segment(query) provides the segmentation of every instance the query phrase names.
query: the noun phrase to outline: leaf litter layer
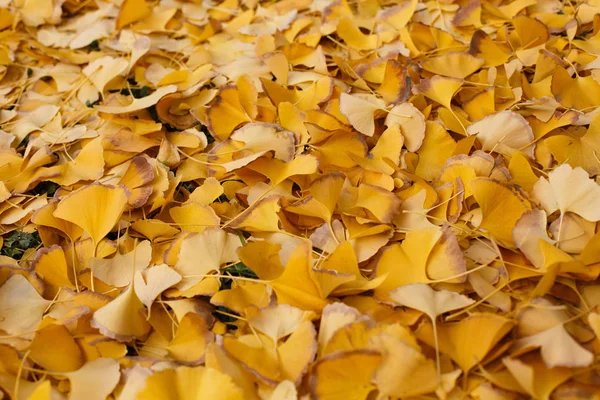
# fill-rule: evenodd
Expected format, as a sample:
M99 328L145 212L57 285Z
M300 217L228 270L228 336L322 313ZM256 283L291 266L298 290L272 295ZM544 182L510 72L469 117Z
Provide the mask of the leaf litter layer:
M488 1L289 0L159 1L0 0L0 397L12 399L395 399L399 398L484 399L586 399L600 396L600 284L600 186L600 3L594 0Z

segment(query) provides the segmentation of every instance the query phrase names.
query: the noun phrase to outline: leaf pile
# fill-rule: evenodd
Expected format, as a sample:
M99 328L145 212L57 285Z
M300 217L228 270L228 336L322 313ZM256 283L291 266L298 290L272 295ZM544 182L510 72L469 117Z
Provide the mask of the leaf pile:
M600 396L600 232L600 3L595 0L435 0L280 0L159 0L0 0L0 228L3 240L0 262L0 398L23 399L391 399L416 397L451 399L586 399Z

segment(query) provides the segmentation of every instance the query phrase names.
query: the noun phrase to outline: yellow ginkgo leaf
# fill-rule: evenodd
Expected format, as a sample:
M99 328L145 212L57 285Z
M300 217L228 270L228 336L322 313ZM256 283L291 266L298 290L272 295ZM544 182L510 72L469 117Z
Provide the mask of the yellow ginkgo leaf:
M404 144L409 151L415 152L421 147L425 134L425 119L422 113L415 106L410 103L403 103L392 108L389 112L385 120L385 125L390 127L396 124L400 127L401 132L404 139Z
M514 326L514 322L506 317L489 313L473 313L468 317L458 322L445 323L437 326L440 352L448 355L456 362L465 373L484 361L486 356L490 351ZM420 326L416 333L419 339L433 346L435 341L432 324L427 323ZM475 337L479 340L471 340Z
M531 194L534 184L537 182L538 178L535 174L526 156L525 156L520 152L515 152L512 156L508 167L509 171L515 182L525 190Z
M70 393L70 398L84 398L94 400L102 400L109 396L119 382L120 374L120 370L118 362L112 359L106 358L101 358L88 362L76 371L64 374L69 380L71 384ZM104 379L96 379L101 375Z
M148 96L138 99L134 99L129 105L123 106L95 106L95 109L102 113L113 114L121 114L128 113L145 109L154 105L163 97L177 91L177 86L173 85L167 85L169 86L164 86L158 89Z
M245 397L255 400L260 399L256 393L256 385L252 374L233 358L227 354L225 350L219 345L213 342L207 347L206 360L206 367L212 369L216 370L231 378L236 385L243 389Z
M257 201L250 207L238 215L235 219L231 220L228 224L233 227L250 231L269 232L274 232L279 231L279 220L278 213L281 208L279 196L273 195Z
M60 174L56 176L48 179L60 185L67 186L71 186L80 181L86 180L91 181L101 178L104 172L105 161L103 155L102 138L95 138L82 149L72 162L68 162L61 166L51 168L52 172L56 169Z
M0 328L9 334L14 335L24 334L33 332L39 324L46 309L52 303L40 296L36 290L24 276L15 274L5 281L0 288Z
M376 276L386 276L385 280L379 287L375 288L375 296L381 299L389 300L389 293L400 286L415 283L426 283L434 279L448 279L455 282L463 282L466 278L461 276L466 270L466 264L455 235L447 229L435 227L410 231L401 245L395 244L386 249L378 260L375 266Z
M334 134L325 141L316 146L319 156L319 164L323 168L329 165L335 167L350 168L357 165L356 157L365 157L368 152L368 148L362 135L357 133L349 134L346 131L338 134Z
M131 285L115 299L95 312L92 319L91 324L102 332L104 335L120 341L128 341L137 338L142 338L150 331L151 327L142 311L143 309L143 304L137 297Z
M537 348L540 348L543 361L548 368L563 367L587 367L593 362L594 356L591 352L585 349L570 336L567 332L563 324L557 324L556 326L536 334L519 339L513 345L512 350L518 352L526 351Z
M220 88L217 96L210 106L207 112L208 127L212 135L221 140L226 140L231 134L236 127L246 122L251 122L251 119L242 106L241 97L237 87L233 83Z
M440 379L441 369L439 355L439 346L436 321L437 316L446 312L466 307L474 303L474 300L454 292L445 290L435 291L429 285L422 283L413 284L401 286L388 294L389 298L399 305L410 307L423 312L430 317L433 327L436 352L436 362L437 366L438 380Z
M248 323L258 331L266 335L276 342L289 335L295 331L303 321L309 321L315 317L315 313L308 311L304 311L298 308L283 304L280 305L264 308L248 319Z
M373 158L383 160L387 162L390 162L397 166L399 163L402 150L405 140L400 125L392 125L383 132L379 138L376 145L371 149L370 154Z
M417 152L419 159L415 171L418 176L431 181L437 179L446 161L455 151L457 144L450 134L445 130L443 126L435 122L427 121L422 144Z
M339 285L332 290L331 295L336 296L344 296L356 294L376 288L385 280L386 276L380 276L374 279L370 280L364 277L359 269L358 260L356 256L355 251L351 243L347 241L337 246L335 250L321 265L321 269L325 271L333 271L341 275L349 275L353 277L352 279Z
M341 328L359 320L361 313L357 310L342 303L333 303L325 307L322 313L318 336L319 354L322 355L325 349L325 347L333 335Z
M554 247L555 241L549 238L547 231L547 220L546 213L542 210L530 210L523 214L517 222L513 230L513 238L516 245L536 268L546 270L551 266L559 262L567 262L572 261L572 257L558 248Z
M477 58L468 53L456 52L452 52L439 56L430 58L421 63L421 67L425 70L437 75L447 76L449 77L463 79L472 74L481 68L485 62L484 59Z
M416 396L432 392L438 387L439 377L436 379L436 368L433 360L427 358L417 350L399 338L388 333L384 333L378 336L374 336L372 340L377 348L381 349L384 357L380 367L376 370L374 380L379 390L382 394L399 398L405 397Z
M311 196L292 204L285 208L285 211L301 215L316 217L320 218L327 222L330 221L334 212L346 177L341 173L330 173L319 178L313 181L309 192Z
M152 9L148 5L145 0L125 0L121 5L118 16L116 20L116 28L120 29L132 23L142 20L147 17L152 13Z
M268 336L259 334L255 335L246 335L236 339L230 336L225 336L223 346L225 350L265 383L271 384L288 379L297 384L316 354L316 342L314 325L309 321L302 321L285 341L281 344L276 341L272 341Z
M179 400L195 400L215 398L226 400L241 400L244 398L242 390L232 381L231 377L212 368L200 367L178 367L175 369L166 369L155 373L146 379L146 384L143 390L138 393L137 398L141 400L156 400L160 399Z
M51 400L53 395L52 388L49 380L45 380L35 388L35 389L27 399L28 400Z
M330 354L322 358L314 365L310 380L310 387L312 396L317 399L322 400L334 400L342 398L356 400L364 400L377 388L372 382L374 373L379 366L382 359L381 354L374 350L356 350L348 352L338 352Z
M210 303L217 306L223 306L239 314L245 314L248 308L254 308L261 309L269 305L271 297L264 283L255 283L244 281L232 282L231 289L220 290L211 297Z
M189 200L196 202L203 205L208 205L215 201L216 199L224 193L223 187L215 177L210 177L205 180L202 185L196 188L190 195Z
M89 259L89 265L95 277L101 280L106 284L117 287L124 287L129 285L132 281L136 272L145 270L150 263L152 255L152 248L149 241L142 241L131 251L125 254L118 253L113 257L108 259L94 258Z
M173 338L167 346L169 356L181 363L188 365L196 365L204 363L205 354L206 350L206 346L214 340L214 334L208 328L205 320L200 315L193 313L187 313L179 323L177 330Z
M536 357L523 361L519 359L515 359L506 357L501 360L513 378L525 393L534 398L545 400L549 399L553 391L560 385L572 376L572 371L566 368L547 368L542 361Z
M279 304L289 304L304 310L311 310L319 313L328 303L323 297L321 289L318 284L312 266L312 260L309 243L305 242L294 250L282 274L277 278L269 283L277 295Z
M181 206L170 208L169 213L173 220L179 225L182 230L192 232L203 233L207 228L218 227L220 223L220 219L216 214L212 207L193 202L191 202Z
M154 189L150 184L154 181L155 175L154 168L146 158L141 156L137 156L132 159L131 162L119 181L118 184L126 186L130 194L128 200L129 204L134 208L138 208L144 205L148 200Z
M68 266L63 249L57 245L42 249L36 254L33 264L33 268L37 275L41 277L51 287L50 294L53 298L60 288L76 289L76 285L73 283L76 278L74 272Z
M37 331L30 346L30 357L38 364L44 368L52 371L63 372L70 372L79 369L83 363L83 355L78 345L65 326L61 325L50 324Z
M311 155L306 154L304 155L299 155L289 162L283 162L277 159L260 158L247 167L264 175L269 178L271 187L274 187L293 176L300 175L309 175L316 172L319 164L317 158Z
M454 96L461 87L463 83L462 79L444 77L436 75L429 79L424 79L417 85L415 85L415 89L425 96L451 110L451 106L450 104Z
M241 261L256 274L260 279L267 280L271 280L280 276L284 269L283 264L282 266L279 252L282 246L266 241L248 242L246 245L238 249L238 254Z
M338 22L337 31L338 35L351 47L358 50L371 50L376 48L378 43L377 35L365 35L360 30L349 18L343 18Z
M483 178L476 178L469 183L469 187L481 208L482 220L480 227L490 233L493 239L503 246L514 249L515 245L512 236L513 229L518 219L527 211L532 209L531 203L516 190L491 179Z
M70 222L82 228L85 232L89 234L95 244L98 244L102 238L108 234L118 221L121 216L127 201L127 192L125 188L119 186L115 187L98 184L92 184L70 194L61 200L53 214L56 217Z
M181 275L172 268L165 264L161 264L141 271L139 270L135 271L133 279L135 293L142 303L150 310L153 302L162 292L176 284L182 279Z
M83 234L83 230L77 225L73 223L54 216L53 214L58 205L58 201L53 201L40 208L32 215L31 220L34 224L52 228L58 230L71 240L76 240Z
M564 164L551 171L548 175L548 179L541 177L536 183L533 188L533 195L539 201L546 212L550 214L558 210L563 219L565 212L572 212L592 222L600 220L600 210L597 206L600 196L600 187L590 178L585 170L579 167L573 168L568 164ZM557 240L561 240L560 233Z
M482 150L487 151L494 151L501 154L509 156L519 151L533 158L534 144L533 146L534 138L532 130L527 121L520 115L511 111L504 111L490 115L467 127L467 133L470 135L476 135L478 140L482 145Z
M382 101L371 97L363 98L356 95L350 95L344 93L340 95L340 111L348 120L353 127L359 132L367 136L373 136L375 129L374 117L375 112L384 108L386 104Z
M594 106L600 102L600 85L591 75L583 77L576 74L572 79L569 72L561 66L557 66L552 76L552 82L551 87L552 93L560 104L567 108L586 109Z
M237 249L242 245L238 236L227 232L219 228L209 228L202 233L188 236L182 242L177 263L174 270L184 278L176 285L179 290L186 290L194 286L205 278L207 274L218 270L224 264L238 261ZM199 252L203 255L199 260L198 256Z
M387 103L385 104L396 104L407 100L410 93L411 86L407 71L407 67L394 59L389 59L386 63L383 80L377 91Z

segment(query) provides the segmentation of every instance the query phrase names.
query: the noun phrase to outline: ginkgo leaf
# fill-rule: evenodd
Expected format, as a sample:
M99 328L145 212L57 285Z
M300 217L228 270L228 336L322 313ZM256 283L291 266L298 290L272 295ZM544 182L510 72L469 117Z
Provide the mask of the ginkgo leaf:
M230 226L240 229L251 231L274 232L279 231L279 220L278 213L281 208L279 196L273 195L255 202L253 205L240 214L233 220L229 222Z
M36 363L49 370L60 372L70 372L80 368L84 360L83 355L73 336L69 332L65 326L52 324L37 331L34 337L29 350L32 358Z
M450 104L454 95L461 87L463 83L462 79L443 77L439 75L436 75L429 79L423 79L415 88L418 92L449 109L451 108Z
M410 307L423 312L430 317L433 325L437 364L438 380L440 379L441 369L439 355L439 347L436 323L437 316L446 312L466 307L474 303L474 300L454 292L445 290L435 291L429 285L422 283L413 284L401 286L388 294L389 298L399 305Z
M177 285L178 290L184 290L189 289L204 279L209 272L218 271L222 264L238 261L237 249L241 247L241 242L237 235L226 232L219 228L210 228L199 234L191 235L185 238L182 242L177 263L175 269L183 278ZM202 254L200 260L197 254Z
M103 307L98 309L94 314L91 324L98 329L105 335L120 341L128 341L137 338L143 337L149 332L151 327L142 313L143 306L142 302L138 299L131 285L115 299Z
M513 345L512 349L515 351L525 351L540 347L542 359L548 368L561 367L584 367L588 366L593 362L594 358L593 354L584 348L569 335L562 324L558 324L554 327L536 334L517 340Z
M74 284L75 276L75 272L69 268L63 249L57 245L40 250L37 254L33 264L33 268L37 275L41 277L52 287L52 295L56 294L60 288L76 289L77 285Z
M372 350L357 350L350 352L339 352L330 354L320 359L315 365L311 375L310 386L313 397L320 400L333 400L342 397L348 399L365 400L376 387L372 382L373 375L381 362L382 357L379 352Z
M286 162L292 160L294 155L295 150L294 146L295 144L294 133L283 129L277 125L257 122L248 124L234 131L229 139L245 143L243 150L258 153L266 151L273 151L276 158Z
M279 304L288 304L306 310L310 310L320 312L328 303L323 297L321 289L318 284L312 266L312 262L309 243L305 242L294 250L282 274L274 280L268 283L274 290L278 297Z
M124 287L129 285L132 281L136 273L142 271L147 268L150 263L152 254L152 248L149 241L142 241L131 251L125 254L117 254L112 258L107 259L93 258L89 260L89 265L95 277L112 286L119 287Z
M246 122L250 122L251 119L241 102L241 96L237 86L233 85L226 85L219 89L217 96L209 108L207 112L208 128L213 135L220 140L224 140L228 138L234 129L241 124Z
M570 256L558 248L554 247L555 241L549 238L547 231L547 220L546 213L542 210L531 210L523 214L517 222L513 231L513 238L517 246L525 255L530 262L537 268L546 269L559 262L567 262L573 260Z
M236 339L230 336L224 337L223 347L229 354L240 362L263 382L272 384L287 379L297 384L316 354L315 328L310 321L303 321L298 326L296 330L288 337L286 341L280 344L276 341L271 342L267 336L249 335Z
M425 134L425 119L422 113L415 106L410 103L403 103L392 108L389 112L385 120L385 125L389 127L396 124L399 125L402 135L404 138L404 144L409 151L415 152L421 147Z
M481 178L477 178L468 184L476 200L481 207L482 217L480 228L487 230L494 239L503 246L510 248L515 247L512 236L512 232L519 218L526 212L532 209L531 204L516 190L491 179Z
M33 332L40 322L46 309L52 302L44 299L29 282L23 275L13 275L0 286L0 329L10 334L23 334Z
M146 384L143 390L138 393L137 398L143 400L171 399L190 400L196 400L212 398L219 398L225 400L242 400L244 397L242 391L233 381L229 376L214 369L205 367L178 367L175 369L166 369L155 373L146 379Z
M503 111L488 116L467 127L467 133L470 135L476 135L484 151L494 151L509 156L519 151L533 158L534 145L533 147L534 137L531 128L525 119L521 116L511 111Z
M261 309L269 305L271 298L271 294L263 282L255 283L239 280L233 283L231 289L224 289L219 291L212 296L210 302L217 306L223 306L239 314L246 314L248 310L256 308Z
M376 276L386 276L384 282L375 289L374 296L388 301L390 292L400 286L416 283L426 283L434 279L448 279L456 282L460 282L466 279L460 275L466 271L466 264L455 237L448 229L432 228L414 230L406 234L406 238L401 245L395 244L389 247L382 253L375 266ZM403 268L398 268L399 264Z
M46 205L38 209L31 217L31 222L42 226L56 229L61 232L69 238L76 241L83 233L83 230L77 225L73 223L54 216L53 213L58 205L58 202L51 202Z
M575 168L580 167L586 170L592 177L600 173L600 165L597 158L600 153L600 134L599 130L600 116L594 116L591 121L588 129L583 136L575 135L557 135L549 137L543 141L552 154L560 164L567 163Z
M408 78L408 70L406 66L393 59L389 59L386 63L383 80L377 91L388 104L395 104L406 100L410 94L410 81Z
M323 310L320 324L318 338L319 354L322 354L327 343L337 330L356 321L361 317L361 313L357 310L342 303L335 303L326 306Z
M600 220L600 210L596 207L598 199L600 198L600 188L588 175L586 171L579 167L573 169L569 164L564 164L551 171L548 175L548 179L541 177L534 186L533 191L535 197L546 211L549 215L558 210L563 217L566 212L572 212L590 221L596 221Z
M369 100L359 97L346 94L342 94L340 97L340 110L346 117L352 126L359 132L367 136L373 136L375 129L374 118L374 113L386 106L383 101L375 99L369 99Z
M294 332L303 321L308 321L314 318L315 314L309 311L304 311L298 308L283 304L275 306L261 309L258 313L249 318L248 323L258 331L263 333L276 342Z
M147 269L143 271L137 270L133 278L134 290L137 296L144 305L150 310L153 302L162 292L179 282L182 278L180 274L165 264L161 264Z
M0 396L23 399L246 399L250 400L456 398L595 398L594 367L600 348L600 284L599 182L600 0L572 2L524 0L399 1L351 0L96 1L0 0L0 373Z
M95 109L101 112L109 114L123 114L145 109L154 105L163 97L177 91L177 87L174 85L167 85L169 86L164 86L158 89L150 95L139 99L134 99L128 106L95 106Z
M566 69L561 66L557 66L552 76L552 82L551 87L552 93L561 104L566 107L572 107L576 109L583 109L594 106L600 99L600 86L592 76L580 76L577 74L572 78L570 73Z
M333 215L346 177L340 173L332 173L323 176L313 181L311 187L311 196L290 205L285 209L286 211L302 215L317 217L329 222Z
M437 326L440 353L447 354L466 372L482 362L495 345L514 327L514 321L500 315L485 313L474 313L458 322L446 323ZM416 333L418 338L433 346L435 342L433 326L429 324L422 324ZM471 340L471 338L478 338L478 340Z
M427 59L427 60L421 63L422 68L434 74L463 79L475 72L484 65L484 59L477 58L468 53L455 52L451 52L443 55Z
M435 291L429 285L421 283L414 283L416 284L405 285L398 288L389 293L389 297L395 302L401 305L414 308L425 313L434 321L437 316L446 312L462 308L474 303L474 300L454 292L443 290Z
M196 365L204 363L205 352L207 344L214 340L214 334L209 331L206 321L200 315L192 313L187 313L180 321L176 332L172 339L167 346L169 356L181 363L188 365Z
M535 398L545 399L549 399L553 390L572 376L572 372L566 368L547 368L542 361L534 358L526 361L506 357L501 360L511 375L524 392Z
M178 207L174 207L169 210L169 213L174 221L185 231L203 233L207 228L214 227L218 227L220 223L220 219L216 214L213 208L209 207L209 206L191 202Z
M114 187L97 184L92 184L70 194L61 200L53 214L54 216L70 222L82 228L85 232L89 234L95 244L98 244L103 237L108 234L120 218L125 206L127 203L127 191L122 187Z
M119 364L115 360L107 358L99 358L86 364L76 371L65 374L71 383L70 398L85 398L95 400L106 399L111 393L118 383L120 376L120 371ZM97 379L98 376L102 376L104 379Z
M436 378L436 368L433 360L428 359L420 352L402 340L390 334L383 333L379 336L375 336L372 340L376 347L380 348L385 355L381 365L377 370L374 379L380 392L386 395L396 397L414 396L429 393L435 390L438 385L438 378Z
M144 0L125 0L122 4L116 21L117 29L121 29L125 26L143 19L151 14L151 9Z

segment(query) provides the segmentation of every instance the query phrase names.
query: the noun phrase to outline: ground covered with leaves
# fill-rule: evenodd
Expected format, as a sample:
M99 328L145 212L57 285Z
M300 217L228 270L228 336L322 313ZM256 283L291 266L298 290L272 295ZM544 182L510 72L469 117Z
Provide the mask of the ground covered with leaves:
M600 2L596 0L397 0L195 0L0 0L0 399L158 399L345 400L427 398L454 399L591 399L600 397L600 232Z

